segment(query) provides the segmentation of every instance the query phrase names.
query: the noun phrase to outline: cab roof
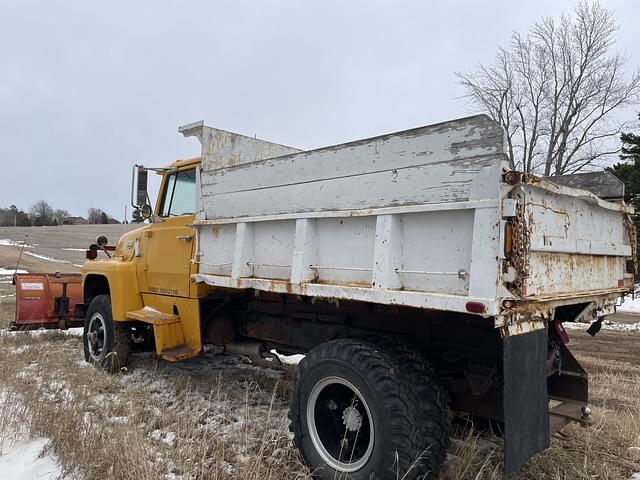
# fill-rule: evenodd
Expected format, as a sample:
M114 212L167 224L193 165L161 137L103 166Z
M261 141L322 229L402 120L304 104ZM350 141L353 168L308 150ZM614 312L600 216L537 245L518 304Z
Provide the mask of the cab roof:
M195 165L199 164L201 161L201 157L193 157L195 158L187 159L179 159L173 162L167 166L167 168L174 169L178 169Z

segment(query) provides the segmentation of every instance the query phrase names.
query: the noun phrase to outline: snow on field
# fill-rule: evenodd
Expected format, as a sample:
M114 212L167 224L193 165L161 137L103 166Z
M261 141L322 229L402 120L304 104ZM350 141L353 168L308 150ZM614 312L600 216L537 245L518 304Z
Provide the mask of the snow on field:
M16 271L15 269L9 269L0 267L0 285L7 285L12 284L12 279L13 275ZM0 298L6 298L15 296L15 294L9 294L5 295L0 295ZM17 273L27 273L27 270L17 269Z
M61 260L50 257L49 257L31 252L24 252L24 254L40 259L58 263L70 264L71 262L65 260Z
M14 269L9 269L0 267L0 276L12 276L14 273L29 273L25 270L19 269L17 271Z
M18 242L8 239L0 239L0 246L16 246L22 248L23 244L23 242ZM23 246L26 248L33 248L34 245L31 245L27 244Z
M4 442L0 458L0 478L4 479L19 480L63 480L62 471L59 465L56 457L48 448L49 441L44 438L35 438L28 440L21 440L13 442Z
M29 438L24 426L3 422L3 427L0 433L0 479L23 480L64 480L68 477L62 475L62 469L55 454L51 451L49 439L41 437ZM0 401L5 409L11 409L19 403L19 397L13 395L9 396L5 390L0 388Z
M636 313L640 313L640 296L636 296L635 299L630 296L627 296L621 305L617 307L617 311L621 312Z
M0 329L0 335L8 335L12 336L17 335L29 335L34 336L47 335L51 332L54 331L59 334L70 336L82 336L83 332L83 327L75 327L64 330L54 330L42 328L37 330L27 331L12 331Z
M616 323L612 321L605 319L602 323L601 330L615 331L622 332L640 332L640 322L632 323ZM571 322L563 322L563 327L568 330L586 330L590 327L591 323Z

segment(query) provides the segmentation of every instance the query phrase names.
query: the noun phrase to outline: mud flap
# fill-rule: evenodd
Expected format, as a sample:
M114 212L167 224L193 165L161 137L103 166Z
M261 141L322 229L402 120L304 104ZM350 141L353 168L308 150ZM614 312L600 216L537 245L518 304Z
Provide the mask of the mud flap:
M546 328L532 332L503 338L503 406L504 430L504 473L512 473L517 471L535 454L549 447L549 423L546 366L548 343L548 336Z

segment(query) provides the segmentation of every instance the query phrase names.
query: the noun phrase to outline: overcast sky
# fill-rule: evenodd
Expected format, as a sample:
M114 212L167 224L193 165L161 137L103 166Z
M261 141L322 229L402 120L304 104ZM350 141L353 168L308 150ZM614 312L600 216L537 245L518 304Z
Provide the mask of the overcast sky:
M0 208L14 204L25 210L42 197L52 205L86 217L88 207L99 207L121 221L129 198L131 166L135 163L156 166L199 155L199 143L177 134L177 126L204 119L208 125L306 149L404 129L476 113L457 98L462 94L453 73L492 60L497 46L506 44L513 29L523 32L542 16L555 16L573 9L575 1L539 0L533 2L495 1L275 1L62 1L0 0ZM630 70L640 65L640 0L609 0L601 3L614 10L620 27L617 47L630 55Z

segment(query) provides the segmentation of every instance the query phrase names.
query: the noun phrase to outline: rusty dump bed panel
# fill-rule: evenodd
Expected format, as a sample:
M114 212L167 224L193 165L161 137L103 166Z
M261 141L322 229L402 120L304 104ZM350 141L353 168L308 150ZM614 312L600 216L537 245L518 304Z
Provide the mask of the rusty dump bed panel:
M625 205L605 202L583 191L556 186L543 181L519 185L509 195L517 200L518 214L515 219L517 237L515 243L521 294L524 298L541 299L567 297L578 297L590 294L614 293L633 286L633 265L635 233Z
M20 328L56 327L60 325L60 320L64 320L63 326L71 326L82 323L83 319L75 320L74 313L78 304L82 304L81 274L60 274L27 273L16 275L16 304L15 325ZM63 300L66 296L67 300Z

